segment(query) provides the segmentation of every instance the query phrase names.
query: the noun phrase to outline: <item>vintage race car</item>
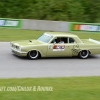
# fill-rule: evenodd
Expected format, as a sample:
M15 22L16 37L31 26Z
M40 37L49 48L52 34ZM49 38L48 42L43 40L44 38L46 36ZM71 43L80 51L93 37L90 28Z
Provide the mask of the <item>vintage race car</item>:
M88 38L90 39L81 39L76 35L70 33L58 32L46 32L37 39L32 40L28 40L14 41L10 42L11 46L11 49L13 53L19 56L25 56L30 58L31 59L36 59L40 57L67 57L78 56L80 58L84 58L82 59L88 58L89 55L100 54L100 42L96 40L92 39ZM61 42L62 41L64 42Z

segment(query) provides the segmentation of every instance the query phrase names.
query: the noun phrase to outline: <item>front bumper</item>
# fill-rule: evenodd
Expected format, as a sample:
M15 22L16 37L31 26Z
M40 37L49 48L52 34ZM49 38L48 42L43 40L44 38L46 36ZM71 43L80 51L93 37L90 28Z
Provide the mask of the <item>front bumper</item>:
M27 56L27 52L18 51L18 50L11 48L13 49L11 49L14 54L18 56Z

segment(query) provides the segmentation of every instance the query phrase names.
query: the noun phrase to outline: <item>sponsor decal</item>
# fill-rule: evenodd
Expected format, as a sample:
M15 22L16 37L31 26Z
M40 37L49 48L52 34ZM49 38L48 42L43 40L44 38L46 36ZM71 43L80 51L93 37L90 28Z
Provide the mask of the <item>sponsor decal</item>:
M74 24L72 30L77 30L75 31L80 30L80 25L76 24Z
M97 31L99 27L100 26L90 25L80 25L80 30L87 31Z
M100 26L98 25L93 25L81 24L73 24L72 30L77 31L100 31Z
M54 45L53 50L54 51L64 51L65 50L65 46L63 45Z
M18 26L19 21L7 20L5 24L5 26Z
M0 19L0 27L9 28L21 28L21 25L22 21L17 19Z
M4 26L5 22L5 20L0 20L0 26Z

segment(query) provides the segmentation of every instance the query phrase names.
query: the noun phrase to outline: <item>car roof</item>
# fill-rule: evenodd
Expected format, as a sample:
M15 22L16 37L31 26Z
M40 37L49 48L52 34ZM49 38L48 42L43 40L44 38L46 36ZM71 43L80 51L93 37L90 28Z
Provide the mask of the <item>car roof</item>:
M73 37L77 37L77 35L71 33L61 32L45 32L45 33L55 36L59 36L64 37L62 36L66 37L64 36Z

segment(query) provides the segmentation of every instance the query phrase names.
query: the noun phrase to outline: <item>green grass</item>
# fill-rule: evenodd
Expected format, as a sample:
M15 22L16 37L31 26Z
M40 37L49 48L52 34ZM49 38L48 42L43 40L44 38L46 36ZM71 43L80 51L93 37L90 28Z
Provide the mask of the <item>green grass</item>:
M29 39L33 39L39 37L43 32L44 31L39 31L27 30L13 29L0 29L0 41L9 41L18 40Z
M0 79L0 89L2 86L9 87L13 87L20 86L25 87L30 86L34 87L34 86L38 87L39 86L44 87L46 86L53 87L53 91L15 91L17 92L11 91L1 91L0 94L0 100L7 100L5 99L10 100L100 100L100 77L72 77L68 78L39 78L27 79L29 78L23 79Z
M33 39L38 38L43 32L44 34L44 31L40 31L28 30L12 29L0 29L0 41L9 41L20 40L29 39ZM100 34L98 31L97 33L93 32L71 32L77 35L81 38L87 39L88 38L92 38L98 40L100 40Z
M100 32L85 32L75 31L70 32L77 35L82 39L85 39L92 38L100 41Z

